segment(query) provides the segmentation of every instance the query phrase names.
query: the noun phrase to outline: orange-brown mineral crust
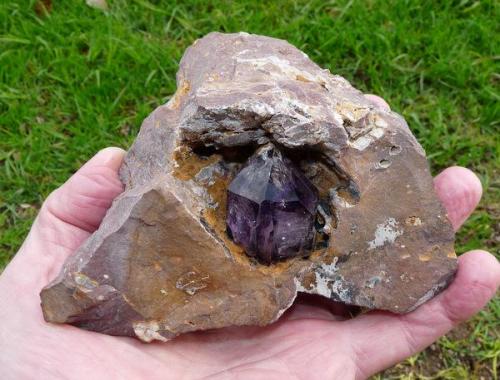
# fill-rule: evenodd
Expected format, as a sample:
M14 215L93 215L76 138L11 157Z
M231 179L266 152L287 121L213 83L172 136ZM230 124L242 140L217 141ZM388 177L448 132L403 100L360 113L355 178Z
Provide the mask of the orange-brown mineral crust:
M285 41L257 35L210 33L186 50L177 75L178 90L170 102L158 108L145 121L119 172L126 189L114 202L97 231L68 259L57 278L41 291L43 314L48 322L65 323L112 335L135 336L144 341L165 340L185 332L238 325L266 325L276 320L293 302L298 292L317 294L352 305L401 313L409 312L441 291L452 279L457 268L453 231L444 209L435 194L425 154L400 115L375 106L344 79L318 67L306 55ZM261 177L255 159L267 145L294 168L286 171L288 178L270 169L269 184ZM291 235L281 228L287 220L278 218L294 217L296 228L304 217L308 228ZM248 197L228 204L228 187L238 175L238 196ZM305 211L299 203L305 198L297 178L314 194ZM231 225L248 249L226 230L226 218L231 211ZM260 210L250 219L243 203ZM275 201L277 197L285 197L280 204L258 203ZM264 191L259 198L249 191ZM281 185L289 186L285 196Z

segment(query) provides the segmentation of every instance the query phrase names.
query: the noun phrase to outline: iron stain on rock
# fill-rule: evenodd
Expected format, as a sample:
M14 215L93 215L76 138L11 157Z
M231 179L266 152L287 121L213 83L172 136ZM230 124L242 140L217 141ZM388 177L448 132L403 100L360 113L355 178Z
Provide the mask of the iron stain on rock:
M318 67L306 55L285 41L257 35L211 33L189 47L181 60L175 96L147 117L119 172L126 190L115 200L97 231L67 260L58 277L41 291L43 315L48 322L65 323L112 335L135 336L144 341L166 340L185 332L230 326L265 325L275 321L293 302L298 292L317 294L352 305L401 313L409 312L447 287L457 269L453 230L441 203L437 199L425 154L400 115L375 106L344 79Z

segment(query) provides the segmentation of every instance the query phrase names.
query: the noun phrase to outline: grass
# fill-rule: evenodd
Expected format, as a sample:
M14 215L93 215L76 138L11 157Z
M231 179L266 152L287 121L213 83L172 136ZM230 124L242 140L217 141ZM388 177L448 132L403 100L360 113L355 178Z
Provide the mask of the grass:
M448 165L459 164L475 170L486 189L480 206L458 235L456 250L460 253L472 248L490 249L497 255L500 238L499 125L499 3L495 1L290 1L190 1L116 0L109 3L109 13L88 7L84 1L39 1L1 2L0 7L0 269L7 264L22 242L44 198L99 149L111 145L128 147L138 132L141 122L156 106L167 101L174 91L177 64L185 48L196 39L213 30L232 32L242 30L286 39L305 51L319 64L345 77L361 90L378 94L388 100L394 110L404 115L429 156L434 174ZM403 379L498 378L500 301L498 296L481 314L419 355L385 372L380 378Z

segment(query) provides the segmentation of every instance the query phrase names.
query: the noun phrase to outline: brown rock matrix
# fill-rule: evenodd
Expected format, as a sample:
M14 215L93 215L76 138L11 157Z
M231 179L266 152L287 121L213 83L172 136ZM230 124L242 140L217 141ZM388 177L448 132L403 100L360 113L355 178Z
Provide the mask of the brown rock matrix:
M58 277L41 292L44 319L113 335L136 336L144 341L165 340L185 332L239 325L266 325L278 319L293 302L298 292L317 294L352 305L401 313L409 312L441 291L451 281L457 268L453 229L435 193L425 154L401 116L377 107L344 79L318 67L306 55L285 41L257 35L211 33L188 48L181 62L177 78L178 90L168 103L157 108L145 121L119 172L126 188L108 211L99 229L68 259ZM259 176L258 168L245 166L250 158L267 146L282 162L292 162L289 172L307 186L312 201L297 206L292 193L281 206L275 203L264 209L281 216L293 206L298 226L303 216L309 218L294 243L276 247L276 229L288 240L283 220L269 217L265 228L246 221L244 225L270 239L265 263L258 260L259 252L249 256L227 231L226 216L237 233L246 210L235 203L228 212L228 188L237 175L246 184L245 170ZM268 188L279 188L283 182L301 197L302 186L292 179L277 177L258 187L268 192L259 199L275 202L278 191L270 195ZM263 241L242 235L238 239L254 245ZM231 185L238 196L249 193L243 186ZM300 246L300 254L294 254L294 246Z

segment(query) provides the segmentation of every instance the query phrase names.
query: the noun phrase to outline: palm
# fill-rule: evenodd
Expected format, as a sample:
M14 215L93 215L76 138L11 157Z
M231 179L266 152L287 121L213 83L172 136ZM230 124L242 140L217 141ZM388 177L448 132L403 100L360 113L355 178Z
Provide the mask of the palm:
M46 202L24 245L0 278L0 319L0 349L4 354L0 358L0 368L14 378L110 378L201 378L205 377L222 378L276 379L291 378L364 378L422 349L459 322L479 310L495 292L499 281L499 265L491 255L478 251L461 256L458 276L448 290L410 314L399 316L381 312L371 312L346 321L336 315L331 305L314 306L301 299L278 322L265 328L233 328L189 334L165 343L144 344L132 338L114 337L85 331L69 326L50 325L44 322L39 304L39 291L59 270L64 260L96 229L112 200L122 189L116 173L123 155L116 150L107 150L90 161ZM436 178L436 188L449 212L450 219L457 228L473 209L480 197L480 186L474 175L462 168L450 168Z
M315 378L306 374L313 369L319 378L324 378L325 373L336 374L355 374L355 362L350 360L352 347L348 345L349 328L343 328L341 323L332 322L335 317L330 312L301 304L297 305L279 322L265 328L250 327L246 328L231 328L186 335L167 343L144 344L132 338L114 337L85 331L69 326L56 326L45 323L40 310L38 295L36 290L4 308L19 317L15 323L22 327L22 334L15 328L8 331L5 340L15 339L16 346L31 349L22 351L16 359L25 364L26 377L30 378L36 365L37 373L43 372L44 376L71 373L73 378L87 378L91 370L92 378L101 379L113 374L113 378L164 378L167 374L176 379L181 377L194 378L225 374L234 378L236 373L252 379L260 378L271 379L294 378ZM46 365L40 369L40 357ZM332 357L343 359L332 362ZM332 341L338 342L330 349ZM33 363L32 368L25 363Z

